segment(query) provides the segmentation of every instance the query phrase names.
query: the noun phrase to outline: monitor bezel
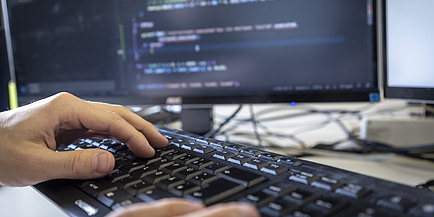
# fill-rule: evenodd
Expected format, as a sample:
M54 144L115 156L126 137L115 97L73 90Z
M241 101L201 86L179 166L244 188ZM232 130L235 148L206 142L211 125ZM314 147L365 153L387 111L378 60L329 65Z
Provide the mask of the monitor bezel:
M402 87L390 86L388 83L388 78L389 74L388 67L388 53L387 34L388 36L387 27L387 4L388 0L382 0L380 8L381 12L381 26L382 60L382 81L383 91L382 89L384 99L398 99L418 103L423 103L434 104L434 88L424 88L406 87Z
M378 96L380 91L380 74L378 66L378 54L379 48L377 35L378 31L378 8L377 1L373 1L374 12L373 17L374 25L372 38L373 60L375 70L373 83L371 88L367 89L343 91L345 90L327 91L294 92L282 93L255 93L226 96L228 95L205 96L194 95L184 96L159 96L148 98L141 96L117 96L109 95L91 96L76 94L80 97L87 100L100 101L125 105L158 105L171 104L194 105L202 105L227 104L252 103L256 104L271 103L310 102L379 102ZM19 96L19 102L22 106L38 99L46 97L48 95L35 95ZM173 101L170 99L178 99ZM6 0L1 1L6 3Z

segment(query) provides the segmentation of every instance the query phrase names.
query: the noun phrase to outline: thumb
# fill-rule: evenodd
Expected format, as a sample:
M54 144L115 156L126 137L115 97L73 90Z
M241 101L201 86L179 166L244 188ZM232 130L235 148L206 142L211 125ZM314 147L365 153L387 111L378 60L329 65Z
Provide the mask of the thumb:
M82 179L91 179L101 177L110 173L113 169L115 164L115 160L113 155L107 151L96 149L87 149L85 150L81 150L61 152L56 152L52 155L56 155L55 156L52 161L54 169L53 174L55 177L52 178Z

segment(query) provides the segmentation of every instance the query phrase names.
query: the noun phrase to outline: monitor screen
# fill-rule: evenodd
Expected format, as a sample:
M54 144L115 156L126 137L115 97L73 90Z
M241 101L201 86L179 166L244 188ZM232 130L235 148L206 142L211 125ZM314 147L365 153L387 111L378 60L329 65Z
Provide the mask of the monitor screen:
M376 0L353 1L343 0L200 0L73 0L1 0L7 2L7 10L19 100L23 103L61 91L68 91L84 98L131 105L144 104L209 104L232 103L307 102L378 101L376 18Z
M385 62L384 67L385 76L384 83L384 94L386 98L393 98L432 103L434 102L434 63L433 59L434 55L434 30L431 25L434 20L434 13L431 12L434 7L434 1L430 0L389 0L384 2L383 9L384 57Z

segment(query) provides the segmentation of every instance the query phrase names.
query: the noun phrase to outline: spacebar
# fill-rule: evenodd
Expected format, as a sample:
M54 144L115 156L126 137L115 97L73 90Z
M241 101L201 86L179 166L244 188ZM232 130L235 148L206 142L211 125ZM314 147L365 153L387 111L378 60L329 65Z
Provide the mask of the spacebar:
M42 183L33 186L35 189L49 198L62 208L68 215L73 216L82 216L103 217L111 211L111 210L101 203L68 183L67 181L63 180L54 180Z
M223 178L221 178L217 180L210 183L202 189L198 191L195 191L186 197L194 200L198 200L202 202L206 205L210 205L223 199L233 195L243 190L244 186L240 184L227 180Z

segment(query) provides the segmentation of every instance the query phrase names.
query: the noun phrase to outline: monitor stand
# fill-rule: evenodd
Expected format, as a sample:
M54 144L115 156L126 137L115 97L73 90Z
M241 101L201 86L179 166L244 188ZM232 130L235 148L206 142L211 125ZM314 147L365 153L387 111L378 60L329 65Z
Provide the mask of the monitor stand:
M183 131L185 131L200 135L203 135L213 129L213 107L212 105L209 105L205 106L197 107L183 106L182 111L180 115L182 126Z

